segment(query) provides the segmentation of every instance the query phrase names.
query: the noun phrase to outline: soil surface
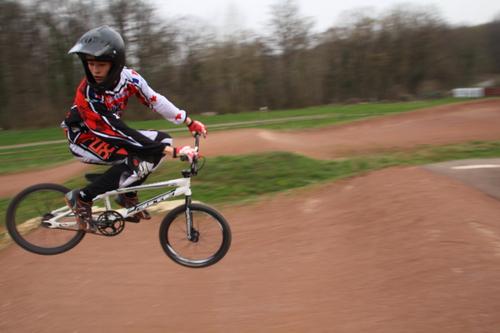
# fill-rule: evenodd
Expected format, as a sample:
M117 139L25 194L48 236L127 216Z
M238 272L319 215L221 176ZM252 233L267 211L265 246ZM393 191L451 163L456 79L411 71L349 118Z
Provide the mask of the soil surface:
M127 225L123 233L111 238L88 235L75 249L60 255L48 257L31 254L14 245L0 252L0 332L345 332L500 332L500 207L499 200L471 186L421 167L393 167L339 182L326 183L267 197L253 204L218 207L228 220L233 231L233 244L227 256L216 265L203 269L184 268L168 260L158 241L158 231L163 215L158 214L150 221ZM255 129L211 133L202 143L201 152L206 156L277 150L293 151L312 157L326 159L413 146L500 139L500 100L482 100L432 108L300 133L284 133ZM10 195L29 185L41 182L58 182L85 171L81 164L70 163L51 172L22 174L1 178L0 196ZM192 138L176 136L176 145L191 144Z

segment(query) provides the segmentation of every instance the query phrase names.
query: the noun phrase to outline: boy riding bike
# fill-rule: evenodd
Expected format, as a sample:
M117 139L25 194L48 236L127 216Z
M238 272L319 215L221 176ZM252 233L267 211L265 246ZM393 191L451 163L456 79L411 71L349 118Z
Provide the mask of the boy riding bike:
M68 53L78 55L82 62L86 76L77 89L74 105L61 125L68 139L70 150L77 160L88 164L112 165L109 169L85 187L68 192L66 196L67 204L75 214L82 229L89 232L95 232L96 227L92 219L92 201L98 195L114 189L142 184L151 172L155 170L167 154L173 157L186 156L190 164L194 156L199 156L197 151L188 146L173 148L173 138L166 133L153 130L136 130L129 127L120 119L131 95L136 95L142 103L174 124L186 124L193 135L197 133L207 136L207 129L205 125L190 118L184 110L180 110L165 97L155 92L139 74L125 66L125 46L121 36L107 25L89 31L82 36ZM115 196L115 202L122 207L131 208L139 203L136 191ZM134 215L139 219L151 219L150 215L146 210Z

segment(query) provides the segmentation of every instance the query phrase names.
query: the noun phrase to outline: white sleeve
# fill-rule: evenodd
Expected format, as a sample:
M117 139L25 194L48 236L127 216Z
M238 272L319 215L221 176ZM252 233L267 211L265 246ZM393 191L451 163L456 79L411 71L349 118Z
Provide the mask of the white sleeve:
M132 75L132 79L139 93L141 102L147 106L154 111L160 114L167 120L175 124L179 124L183 123L186 119L187 115L186 111L182 110L178 108L164 96L158 93L156 93L138 73L134 71L130 71Z

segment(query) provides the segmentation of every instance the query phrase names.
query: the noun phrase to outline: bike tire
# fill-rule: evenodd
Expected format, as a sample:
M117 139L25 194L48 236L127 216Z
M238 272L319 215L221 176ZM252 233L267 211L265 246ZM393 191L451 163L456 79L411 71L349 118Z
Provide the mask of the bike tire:
M45 183L31 186L18 193L11 201L6 212L6 226L10 236L14 242L24 249L33 253L43 255L53 255L62 253L67 251L78 245L85 235L85 232L79 226L64 228L49 228L42 225L43 218L57 216L57 209L67 207L65 200L65 194L71 190L64 186L57 184ZM71 214L64 218L64 222L75 222L75 216Z
M210 266L220 261L230 249L232 234L228 223L222 214L212 207L202 204L194 204L193 202L190 206L194 230L199 234L196 241L190 240L187 238L186 211L185 205L179 206L175 208L165 216L161 224L159 235L161 246L169 258L178 264L186 267L195 268L202 268Z

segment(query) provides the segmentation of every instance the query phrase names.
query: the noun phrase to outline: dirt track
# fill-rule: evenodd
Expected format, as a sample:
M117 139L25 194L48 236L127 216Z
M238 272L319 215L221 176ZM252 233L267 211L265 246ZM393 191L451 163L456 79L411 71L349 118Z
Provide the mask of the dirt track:
M3 269L0 275L0 332L388 332L500 332L500 221L500 206L497 200L471 188L418 167L386 169L345 181L288 192L253 205L240 207L219 207L229 221L233 230L233 245L225 259L213 267L197 270L180 267L169 260L162 251L157 236L161 215L151 221L128 225L123 234L113 238L89 236L73 251L54 257L44 257L31 254L13 246L0 253L0 264ZM380 118L299 134L287 134L258 130L211 133L202 148L206 156L268 150L290 150L321 159L419 145L500 139L500 100L489 100L441 107ZM176 142L191 143L191 138L181 137ZM23 175L27 182L35 183L40 181Z

